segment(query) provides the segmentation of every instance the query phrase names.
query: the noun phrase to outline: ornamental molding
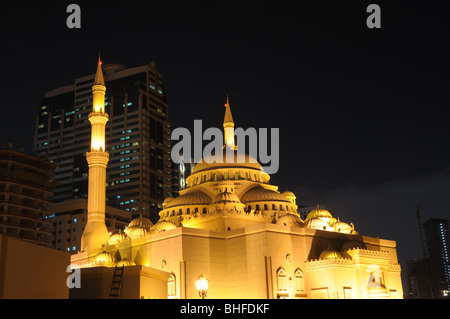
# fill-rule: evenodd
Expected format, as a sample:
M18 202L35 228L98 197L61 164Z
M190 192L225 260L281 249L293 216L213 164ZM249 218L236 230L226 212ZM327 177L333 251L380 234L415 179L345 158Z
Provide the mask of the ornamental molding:
M348 258L333 258L329 259L318 259L310 260L305 262L305 268L315 268L329 266L347 266L354 267L356 264L352 259Z

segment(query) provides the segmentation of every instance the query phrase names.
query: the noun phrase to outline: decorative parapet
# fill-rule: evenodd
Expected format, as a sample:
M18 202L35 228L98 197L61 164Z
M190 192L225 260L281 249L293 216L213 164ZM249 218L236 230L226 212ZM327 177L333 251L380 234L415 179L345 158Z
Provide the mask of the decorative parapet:
M305 262L305 268L309 269L316 268L326 267L331 266L354 267L355 263L352 259L348 258L332 258L330 259L321 259L309 260Z
M345 251L345 252L354 258L357 257L365 257L389 259L389 252L387 251L380 251L372 250L357 248L353 248Z
M400 272L401 270L401 265L397 263L389 263L388 266L388 270L391 271L396 271Z

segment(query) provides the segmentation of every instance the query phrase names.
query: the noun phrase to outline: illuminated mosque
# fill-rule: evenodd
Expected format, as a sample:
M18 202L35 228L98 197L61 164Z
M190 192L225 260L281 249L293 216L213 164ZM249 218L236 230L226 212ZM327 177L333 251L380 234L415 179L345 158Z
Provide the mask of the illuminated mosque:
M109 156L105 149L105 126L108 120L104 105L105 88L100 59L93 88L93 110L89 117L92 127L91 150L86 155L89 166L88 219L83 235L81 251L71 257L71 263L81 272L81 288L71 289L71 298L111 298L115 278L120 276L120 297L125 298L166 298L191 299L204 297L195 285L199 278L206 278L208 283L207 298L307 299L402 298L403 294L395 241L360 235L353 225L336 219L330 212L319 207L310 211L303 221L300 217L295 195L289 191L279 193L278 187L269 183L270 177L255 159L238 151L234 139L234 123L227 99L224 122L225 148L231 149L235 160L219 163L204 159L196 164L192 173L186 180L187 186L178 197L165 199L159 220L154 224L142 215L131 221L123 231L110 235L105 224L105 174Z

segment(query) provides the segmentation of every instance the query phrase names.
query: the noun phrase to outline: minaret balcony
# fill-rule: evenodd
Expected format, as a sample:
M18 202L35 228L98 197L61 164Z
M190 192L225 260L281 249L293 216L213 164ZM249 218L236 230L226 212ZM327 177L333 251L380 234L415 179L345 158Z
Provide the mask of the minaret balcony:
M97 112L91 112L88 117L89 121L90 121L91 125L100 124L105 126L109 119L109 117L107 113Z

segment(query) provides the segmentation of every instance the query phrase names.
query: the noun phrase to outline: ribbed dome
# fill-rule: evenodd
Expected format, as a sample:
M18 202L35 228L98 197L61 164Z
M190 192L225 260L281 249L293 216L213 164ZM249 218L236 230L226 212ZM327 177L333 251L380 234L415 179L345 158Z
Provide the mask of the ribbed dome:
M128 236L129 235L128 233L131 229L136 228L143 228L147 231L149 231L152 225L153 225L150 219L143 217L141 213L140 216L134 219L130 222L128 226L125 230Z
M212 204L223 203L227 203L231 202L232 203L241 203L241 202L237 196L233 193L228 192L224 192L216 195L212 202Z
M224 149L223 154L223 159L218 164L215 160L214 156L208 156L204 157L201 161L196 164L191 175L196 173L205 171L210 170L222 168L230 168L234 167L241 168L247 168L254 169L259 171L263 171L261 165L251 156L247 154L241 153L237 151L232 151L234 156L232 161L228 162L227 161L226 151Z
M309 228L320 230L333 231L335 230L331 227L329 225L325 220L318 218L314 218L307 221L306 222L306 226Z
M127 232L128 237L132 238L133 239L139 238L145 236L148 231L145 228L141 227L134 227L128 229L128 234Z
M317 208L309 212L305 220L305 222L311 219L316 218L333 218L330 212L327 210L319 208L319 205L317 205Z
M176 228L176 226L173 222L165 220L160 220L152 226L151 231L159 232L174 229Z
M107 243L109 244L107 245L115 245L120 243L127 239L127 235L123 232L120 229L118 233L111 235Z
M125 258L115 264L119 267L126 266L124 267L129 266L135 266L136 264L132 261L129 260Z
M319 259L331 259L342 258L342 255L337 250L331 249L327 249L323 251L322 252L319 257Z
M241 198L241 202L245 203L256 202L260 202L275 201L289 203L291 202L283 195L275 191L270 190L260 186L253 188L245 193Z
M116 262L114 256L111 254L105 251L103 252L98 254L94 257L93 262L96 263L107 264L105 265L111 264Z
M174 206L193 205L209 205L211 202L211 198L207 195L204 193L200 191L193 191L182 195L181 195L177 197L172 200L167 204L167 208L176 207Z
M296 197L294 193L290 191L285 191L281 194L287 197Z
M342 222L338 220L338 221L332 224L331 226L336 232L345 233L349 234L352 233L353 229L351 226L346 223Z
M303 224L299 215L295 214L293 214L287 213L289 214L286 214L277 219L276 224L288 226L298 226L303 225Z

